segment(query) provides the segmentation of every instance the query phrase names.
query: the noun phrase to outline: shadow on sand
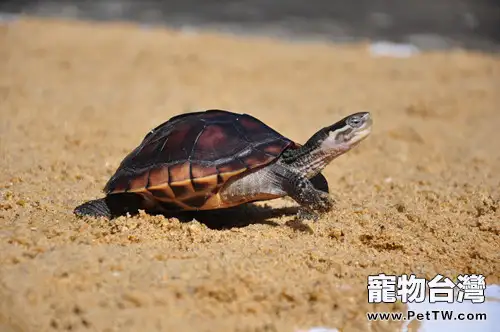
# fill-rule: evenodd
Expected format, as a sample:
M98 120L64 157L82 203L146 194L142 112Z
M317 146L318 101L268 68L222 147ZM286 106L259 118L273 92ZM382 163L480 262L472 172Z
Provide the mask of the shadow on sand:
M249 203L234 207L216 210L194 211L174 211L170 212L158 211L145 211L151 215L162 215L168 218L176 218L183 222L188 222L196 220L204 224L211 229L221 230L225 229L245 227L252 224L261 224L275 227L281 225L269 219L287 216L296 216L298 212L298 207L291 207L273 208L266 205L262 206ZM112 195L105 198L107 206L109 207L113 216L115 217L127 214L133 215L137 215L141 206L141 198L136 195L129 195L123 194L118 197ZM297 217L286 222L285 225L297 231L308 232L312 232L311 228Z
M267 206L258 206L250 203L244 205L226 209L202 211L187 211L169 214L161 213L167 217L173 217L177 218L182 222L188 222L196 220L204 224L211 229L221 230L233 228L240 228L255 224L261 224L275 227L281 224L268 219L297 215L298 207L292 207L274 208ZM286 222L285 225L299 231L309 231L311 228L296 218Z

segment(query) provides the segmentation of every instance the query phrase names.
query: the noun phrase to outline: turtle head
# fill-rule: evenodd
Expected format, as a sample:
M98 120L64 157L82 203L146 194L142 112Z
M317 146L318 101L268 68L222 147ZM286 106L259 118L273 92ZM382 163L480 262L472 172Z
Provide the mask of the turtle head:
M317 174L334 159L348 151L358 144L370 134L372 125L372 119L370 113L366 112L359 112L350 115L330 126L323 128L317 132L302 146L296 149L292 149L288 150L283 154L282 159L285 163L291 165L307 177L311 178Z
M285 151L282 156L282 161L298 170L308 178L311 178L317 174L334 159L348 151L358 144L370 134L372 125L372 119L370 113L366 112L360 112L349 115L331 126L323 128L317 132L302 146L296 149L290 149Z
M369 112L359 112L348 116L334 124L321 130L312 137L308 142L311 141L312 145L319 145L319 149L324 153L336 156L346 152L358 144L370 134L372 126L372 119Z

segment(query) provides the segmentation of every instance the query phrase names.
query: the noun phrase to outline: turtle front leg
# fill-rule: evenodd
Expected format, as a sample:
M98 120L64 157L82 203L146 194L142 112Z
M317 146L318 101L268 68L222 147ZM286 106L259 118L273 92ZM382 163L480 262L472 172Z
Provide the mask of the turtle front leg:
M300 206L297 217L302 220L311 220L318 221L320 213L325 213L331 210L334 205L333 199L326 193L315 188L313 184L306 178L301 178L291 189L288 193L289 196L297 202Z
M321 174L312 181L307 178L296 171L283 167L283 169L278 169L277 174L279 176L283 179L283 188L286 193L300 205L297 217L302 220L319 220L319 213L325 213L331 210L334 205L334 201L328 193L328 187L326 181Z

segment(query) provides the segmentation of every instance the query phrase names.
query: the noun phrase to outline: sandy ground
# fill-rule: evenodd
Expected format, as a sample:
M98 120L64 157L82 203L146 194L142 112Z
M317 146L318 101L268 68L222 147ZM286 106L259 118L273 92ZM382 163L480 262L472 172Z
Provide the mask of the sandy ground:
M400 323L368 324L365 311L404 310L404 305L369 305L366 299L366 275L414 273L430 278L439 273L451 277L464 273L483 273L489 284L500 280L500 147L500 60L499 56L460 52L423 54L409 59L370 58L365 45L345 47L311 43L293 44L262 38L241 38L206 34L184 34L163 30L143 30L127 25L104 25L50 21L23 20L0 28L0 327L5 331L175 331L285 331L322 325L352 331L394 331ZM206 108L220 108L252 114L294 140L302 143L316 130L358 110L370 110L374 118L374 133L356 149L334 161L325 171L338 207L318 222L298 223L293 216L295 203L287 198L242 208L205 223L195 221L184 223L161 216L121 217L113 224L100 220L82 220L72 216L72 209L83 201L102 196L100 191L123 157L140 142L147 131L175 114Z

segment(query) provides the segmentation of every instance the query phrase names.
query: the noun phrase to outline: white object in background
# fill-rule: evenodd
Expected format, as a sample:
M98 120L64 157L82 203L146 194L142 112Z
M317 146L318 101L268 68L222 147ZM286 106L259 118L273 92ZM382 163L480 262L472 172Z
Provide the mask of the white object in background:
M7 13L4 13L0 12L0 23L7 23L15 21L19 19L19 15Z
M381 57L383 56L388 57L405 58L413 56L421 52L415 45L409 44L402 44L384 41L378 41L380 42L375 42L370 45L369 50L371 55L375 57Z

